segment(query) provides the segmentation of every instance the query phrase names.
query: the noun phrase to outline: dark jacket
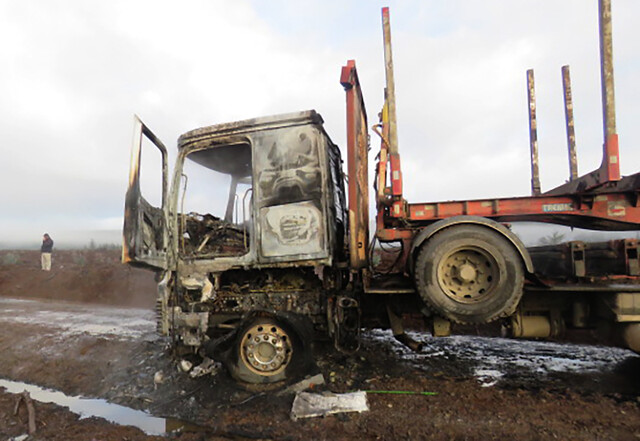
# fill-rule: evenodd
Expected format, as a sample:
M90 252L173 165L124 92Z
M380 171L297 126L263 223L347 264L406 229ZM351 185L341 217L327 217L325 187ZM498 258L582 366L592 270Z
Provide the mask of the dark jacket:
M51 253L52 251L53 245L54 243L52 239L51 238L47 238L43 240L41 248L41 252L46 253Z

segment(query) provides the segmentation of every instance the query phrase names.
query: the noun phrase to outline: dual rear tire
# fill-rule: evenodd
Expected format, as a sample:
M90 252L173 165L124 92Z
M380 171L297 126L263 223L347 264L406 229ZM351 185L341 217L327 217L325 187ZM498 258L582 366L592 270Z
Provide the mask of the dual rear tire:
M521 298L524 280L524 270L521 256L512 243L501 234L489 228L478 225L456 225L439 232L425 242L418 252L414 273L416 287L423 301L434 311L445 318L457 323L470 324L487 323L513 314Z

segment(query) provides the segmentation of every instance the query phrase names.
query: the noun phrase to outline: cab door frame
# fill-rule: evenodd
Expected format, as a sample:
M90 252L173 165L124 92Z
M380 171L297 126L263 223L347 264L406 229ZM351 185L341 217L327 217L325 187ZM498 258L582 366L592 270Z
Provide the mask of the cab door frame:
M134 128L129 177L129 183L126 195L123 234L122 262L155 270L166 270L169 264L168 257L169 234L168 229L168 185L169 173L167 149L157 136L144 124L138 116L134 114ZM162 161L162 194L160 207L155 207L145 199L141 192L140 177L143 143L143 137L149 140L160 152Z

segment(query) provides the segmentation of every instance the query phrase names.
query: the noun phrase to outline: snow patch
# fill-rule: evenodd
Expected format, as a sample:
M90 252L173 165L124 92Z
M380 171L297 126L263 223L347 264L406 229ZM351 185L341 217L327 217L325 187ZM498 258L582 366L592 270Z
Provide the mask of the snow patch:
M400 359L420 369L428 370L434 358L452 359L470 366L471 373L485 388L499 383L506 373L518 372L518 375L543 377L555 373L592 373L610 370L617 364L630 358L639 356L626 349L601 346L499 338L457 335L448 337L433 338L430 333L411 332L407 333L414 339L424 343L423 351L419 353L414 352L395 340L389 330L375 330L365 331L362 338L390 346Z
M154 312L146 309L136 308L119 308L95 305L68 303L63 304L9 299L0 299L0 303L5 307L0 310L0 323L16 323L47 327L56 327L53 331L57 337L62 338L86 334L93 336L103 336L112 339L131 340L140 338L155 331L155 321Z

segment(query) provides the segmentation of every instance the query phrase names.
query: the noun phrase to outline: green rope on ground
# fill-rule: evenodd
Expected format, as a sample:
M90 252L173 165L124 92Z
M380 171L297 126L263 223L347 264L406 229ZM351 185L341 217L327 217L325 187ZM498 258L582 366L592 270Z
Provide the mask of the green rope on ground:
M413 391L391 390L366 390L365 392L369 394L387 394L410 395L417 395L434 396L439 394L436 392L423 392Z

